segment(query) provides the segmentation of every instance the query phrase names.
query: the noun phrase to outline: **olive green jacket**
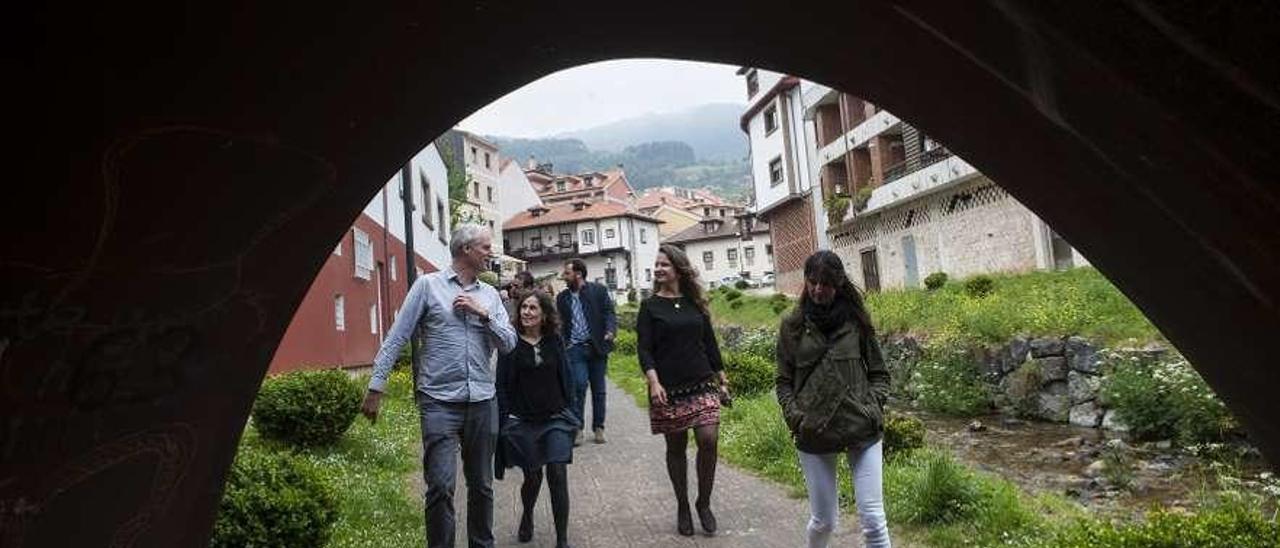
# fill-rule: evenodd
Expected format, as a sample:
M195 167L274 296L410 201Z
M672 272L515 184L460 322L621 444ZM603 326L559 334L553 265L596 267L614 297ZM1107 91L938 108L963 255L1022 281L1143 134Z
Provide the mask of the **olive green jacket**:
M798 308L782 321L776 348L777 370L775 380L776 394L798 449L810 454L823 454L862 449L881 439L883 431L883 407L888 395L890 379L878 341L873 337L864 337L852 321L837 329L829 340Z

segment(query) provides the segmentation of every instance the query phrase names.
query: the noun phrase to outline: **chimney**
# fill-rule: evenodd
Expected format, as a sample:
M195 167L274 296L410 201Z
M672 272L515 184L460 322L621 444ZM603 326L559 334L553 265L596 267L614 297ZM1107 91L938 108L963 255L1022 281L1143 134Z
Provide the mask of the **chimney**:
M538 166L536 159L534 155L530 155L527 161L527 170L536 170Z

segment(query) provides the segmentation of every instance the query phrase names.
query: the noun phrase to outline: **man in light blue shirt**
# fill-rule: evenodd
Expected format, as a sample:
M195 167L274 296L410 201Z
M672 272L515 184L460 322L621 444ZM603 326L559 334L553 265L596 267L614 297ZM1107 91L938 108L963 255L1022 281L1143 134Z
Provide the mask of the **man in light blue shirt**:
M454 497L457 454L460 448L467 487L467 532L470 546L493 546L493 459L498 421L492 360L494 350L506 354L515 346L516 334L496 289L477 279L491 255L491 235L485 227L468 224L455 228L450 244L452 263L447 269L422 276L414 283L374 361L374 370L361 413L375 421L390 371L402 347L415 335L423 342L416 364L415 397L419 407L423 443L427 537L429 547L453 547L455 535Z

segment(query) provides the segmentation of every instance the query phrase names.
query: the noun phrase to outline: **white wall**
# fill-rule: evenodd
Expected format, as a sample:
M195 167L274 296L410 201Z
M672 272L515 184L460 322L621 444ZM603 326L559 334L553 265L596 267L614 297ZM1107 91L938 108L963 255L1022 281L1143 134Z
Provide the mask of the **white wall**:
M774 272L771 258L766 252L766 247L770 242L770 236L766 233L755 235L751 241L743 241L736 237L727 237L687 242L682 244L691 263L700 273L704 285L710 286L711 282L718 282L725 276L739 277L742 271L748 272L751 278L759 281L765 272ZM713 268L709 270L704 267L703 254L709 251L714 255ZM728 249L735 249L737 253L736 267L730 268L727 256ZM749 247L754 250L753 265L746 265L746 251Z
M449 236L447 196L447 171L435 145L429 145L410 158L412 201L415 208L413 212L414 246L416 253L426 259L438 268L448 264L450 260L447 243ZM373 197L364 209L364 213L379 224L388 228L391 235L405 241L404 214L401 196L401 168L391 177L380 192ZM436 204L445 204L445 220L440 221ZM429 183L430 196L424 199L422 183L424 179ZM425 208L430 208L431 226L427 225L423 218ZM384 195L386 209L384 214ZM399 255L404 255L401 249Z
M625 297L626 291L631 287L633 274L637 289L649 288L652 281L645 278L645 268L652 269L657 253L659 236L657 223L626 217L612 217L604 219L508 231L505 235L513 249L528 248L532 237L540 234L544 246L557 241L562 230L568 228L579 245L578 254L588 265L588 279L604 282L606 263L602 250L616 250L606 253L615 257L614 265L617 271L618 295ZM549 259L532 259L527 266L536 278L550 273L559 273L563 264L570 257ZM594 230L596 239L593 244L586 244L581 237L584 230ZM614 238L607 238L609 228L614 230ZM625 258L629 256L631 272L627 270L628 264Z
M543 204L540 198L529 182L518 161L510 161L505 169L501 171L498 179L499 207L503 222L533 206Z

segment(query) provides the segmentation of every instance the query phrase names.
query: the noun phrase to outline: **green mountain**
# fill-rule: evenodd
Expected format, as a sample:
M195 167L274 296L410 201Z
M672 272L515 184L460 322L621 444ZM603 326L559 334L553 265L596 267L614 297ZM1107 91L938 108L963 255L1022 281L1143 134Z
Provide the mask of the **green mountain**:
M531 156L538 163L552 163L554 172L577 173L594 170L599 171L622 165L636 190L660 186L677 186L689 188L707 188L723 198L745 202L750 194L751 183L746 139L738 127L737 118L743 107L735 105L711 104L677 114L645 116L613 123L563 136L531 139L489 136L500 148L503 154L525 165Z

